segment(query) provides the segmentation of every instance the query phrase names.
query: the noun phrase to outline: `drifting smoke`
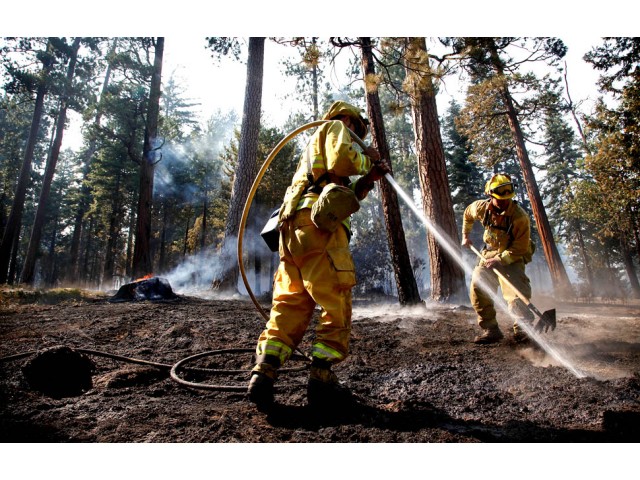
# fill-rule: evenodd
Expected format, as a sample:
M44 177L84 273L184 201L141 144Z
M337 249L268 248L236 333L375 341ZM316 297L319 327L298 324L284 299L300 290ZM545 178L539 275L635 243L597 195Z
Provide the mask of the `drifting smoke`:
M210 250L186 257L176 268L164 275L177 293L185 294L205 298L228 298L228 296L211 288L213 281L226 275L230 269L234 269L238 267L237 237L231 237L226 240L222 249L216 251ZM251 259L260 258L263 266L260 272L256 272L255 268L246 268L247 279L254 294L258 295L271 288L271 280L273 276L274 260L276 255L270 251L260 236L259 231L254 227L249 227L244 231L243 254L245 264ZM239 276L237 286L239 294L244 295L248 293L241 278Z
M175 291L182 294L201 296L214 296L211 290L212 281L222 275L223 271L221 255L213 252L202 252L194 255L186 257L184 261L170 272L163 275L170 283ZM205 293L209 290L209 294Z

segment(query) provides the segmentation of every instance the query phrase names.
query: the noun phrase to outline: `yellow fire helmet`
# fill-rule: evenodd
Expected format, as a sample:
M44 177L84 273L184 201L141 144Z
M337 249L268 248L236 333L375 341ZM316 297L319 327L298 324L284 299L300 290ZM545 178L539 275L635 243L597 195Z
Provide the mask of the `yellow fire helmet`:
M337 101L332 104L327 112L322 119L325 120L330 120L341 115L347 115L353 119L354 119L355 127L354 133L356 133L360 139L364 139L368 132L369 121L362 116L360 109L344 101Z
M509 175L503 173L499 173L492 176L485 186L485 194L486 194L500 200L505 200L513 198L515 196L514 185Z

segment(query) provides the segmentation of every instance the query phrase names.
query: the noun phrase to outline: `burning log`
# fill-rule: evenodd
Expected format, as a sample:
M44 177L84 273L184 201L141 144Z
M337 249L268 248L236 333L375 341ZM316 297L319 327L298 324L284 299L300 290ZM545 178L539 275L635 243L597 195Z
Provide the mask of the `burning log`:
M167 279L159 277L148 276L127 284L123 285L113 297L108 301L113 302L140 301L149 300L153 301L164 300L170 300L178 297L173 291L171 286Z

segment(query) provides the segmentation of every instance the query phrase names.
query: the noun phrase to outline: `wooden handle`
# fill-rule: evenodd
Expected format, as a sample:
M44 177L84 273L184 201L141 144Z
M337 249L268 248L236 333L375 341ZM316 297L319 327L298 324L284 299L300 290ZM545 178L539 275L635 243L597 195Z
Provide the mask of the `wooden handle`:
M511 287L516 294L527 306L531 306L530 300L525 297L506 277L505 275L501 273L497 268L491 268L492 271L496 273L496 275L502 279L505 283ZM479 258L485 260L481 253L472 245L470 245L470 248Z

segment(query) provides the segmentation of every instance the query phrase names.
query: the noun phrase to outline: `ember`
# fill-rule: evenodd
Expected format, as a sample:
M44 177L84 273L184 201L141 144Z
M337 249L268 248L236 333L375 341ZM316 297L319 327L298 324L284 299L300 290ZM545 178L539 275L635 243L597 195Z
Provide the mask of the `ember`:
M156 301L174 299L178 296L174 293L170 284L165 278L157 277L151 277L123 285L113 297L108 301L113 302L140 301L147 300Z

